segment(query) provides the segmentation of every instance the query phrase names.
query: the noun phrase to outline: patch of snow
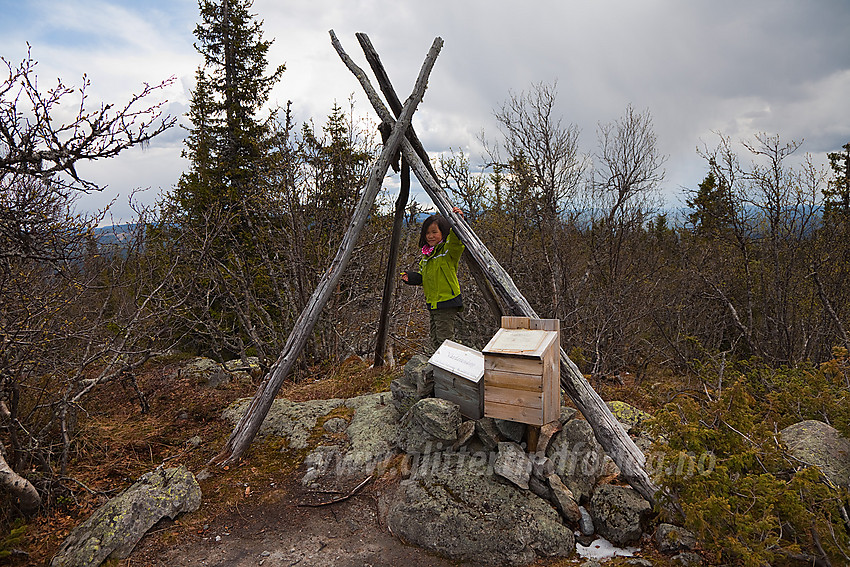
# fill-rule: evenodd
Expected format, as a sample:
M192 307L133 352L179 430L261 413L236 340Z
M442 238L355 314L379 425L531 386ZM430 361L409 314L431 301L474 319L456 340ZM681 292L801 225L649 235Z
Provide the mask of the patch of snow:
M584 546L576 542L576 553L582 557L592 559L605 559L617 556L632 557L639 548L635 547L618 548L606 539L600 537L595 540L588 546Z

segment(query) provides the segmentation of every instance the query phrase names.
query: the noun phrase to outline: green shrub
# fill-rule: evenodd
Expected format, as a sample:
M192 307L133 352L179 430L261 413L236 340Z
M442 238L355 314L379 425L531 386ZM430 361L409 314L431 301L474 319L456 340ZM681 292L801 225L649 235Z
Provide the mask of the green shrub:
M714 467L685 468L659 469L657 478L668 493L676 495L685 517L685 525L697 534L712 562L725 565L790 565L827 556L834 565L850 563L850 539L840 512L848 501L846 487L836 487L828 483L816 467L802 468L798 462L787 457L779 441L778 430L801 420L816 419L830 423L845 435L849 434L850 412L846 349L834 349L834 359L818 367L804 365L794 368L772 369L756 360L736 365L726 373L732 385L721 392L706 391L705 398L681 397L658 412L650 425L659 439L664 439L655 448L667 463L674 462L682 456L712 454Z
M28 526L19 520L13 524L10 532L0 540L0 563L11 556L16 550L24 545L24 535Z

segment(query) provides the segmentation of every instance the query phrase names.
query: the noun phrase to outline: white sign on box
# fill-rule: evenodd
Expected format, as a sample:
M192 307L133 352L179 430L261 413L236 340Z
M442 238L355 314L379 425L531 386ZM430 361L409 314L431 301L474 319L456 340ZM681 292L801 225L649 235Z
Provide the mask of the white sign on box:
M432 365L476 383L480 381L484 373L484 357L481 352L450 340L445 340L429 360Z

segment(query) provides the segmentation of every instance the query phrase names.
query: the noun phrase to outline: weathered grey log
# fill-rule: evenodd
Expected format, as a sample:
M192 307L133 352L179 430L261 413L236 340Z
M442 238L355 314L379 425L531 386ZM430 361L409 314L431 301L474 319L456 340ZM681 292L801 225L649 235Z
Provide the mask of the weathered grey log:
M436 38L422 66L413 91L405 104L398 122L392 121L393 129L380 157L372 168L364 191L360 199L335 257L297 320L281 354L260 385L244 414L235 427L223 449L209 463L223 466L235 462L245 453L256 435L279 389L307 342L324 307L340 280L349 261L358 237L364 226L388 168L410 123L413 113L423 98L429 76L443 43L442 38ZM330 35L336 40L332 30Z
M388 256L383 293L381 310L377 332L374 359L374 367L383 367L388 327L388 323L392 298L396 287L395 273L397 268L398 252L405 209L409 198L410 180L410 168L406 160L402 160L401 167L401 182L400 191L395 204L394 220Z
M598 441L617 464L626 480L651 503L655 503L658 489L645 471L645 456L626 433L598 394L594 391L573 361L561 350L561 383L568 394L591 425ZM406 138L402 144L403 155L410 163L421 184L441 213L449 220L492 286L500 301L512 314L540 318L518 289L511 278L461 216L453 213L451 204L443 190L411 143ZM334 36L333 42L338 54L349 69L358 79L381 120L393 124L393 118L372 86L364 72L348 57Z
M8 464L5 458L5 449L1 441L0 443L0 489L8 492L17 503L22 513L27 516L34 514L42 504L42 500L37 490L30 481L16 473Z

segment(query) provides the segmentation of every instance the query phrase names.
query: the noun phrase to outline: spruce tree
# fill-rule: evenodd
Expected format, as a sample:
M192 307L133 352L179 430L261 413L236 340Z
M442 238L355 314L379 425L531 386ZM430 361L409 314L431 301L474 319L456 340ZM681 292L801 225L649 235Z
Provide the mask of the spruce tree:
M824 192L826 213L845 221L850 220L850 142L842 147L843 152L832 152L827 154L834 177L830 181L829 186Z
M199 5L202 20L195 29L197 40L195 47L205 60L196 73L197 83L192 95L189 117L191 121L184 154L190 161L190 169L181 178L171 200L187 221L197 221L215 207L227 212L251 199L251 192L262 186L258 179L262 172L264 155L272 132L271 122L259 117L273 87L285 69L282 64L266 76L268 50L273 42L263 39L262 24L250 10L253 0L200 0Z
M179 308L173 309L174 328L185 334L189 348L221 356L258 354L265 361L264 350L275 343L286 302L278 288L268 282L275 279L270 222L280 217L270 206L274 184L269 181L275 132L274 114L262 118L271 90L285 69L282 65L267 74L269 48L273 42L263 39L262 24L250 11L253 0L199 0L201 19L195 30L196 48L204 60L197 70L188 117L191 123L183 154L191 164L162 204L162 225L151 232L150 248L162 254L164 266L174 266L174 297Z
M705 179L699 184L698 190L692 193L692 197L686 200L686 204L694 210L688 216L689 222L693 225L695 233L704 236L716 236L732 222L734 215L734 208L728 187L722 181L718 182L717 178L713 172L709 172Z

